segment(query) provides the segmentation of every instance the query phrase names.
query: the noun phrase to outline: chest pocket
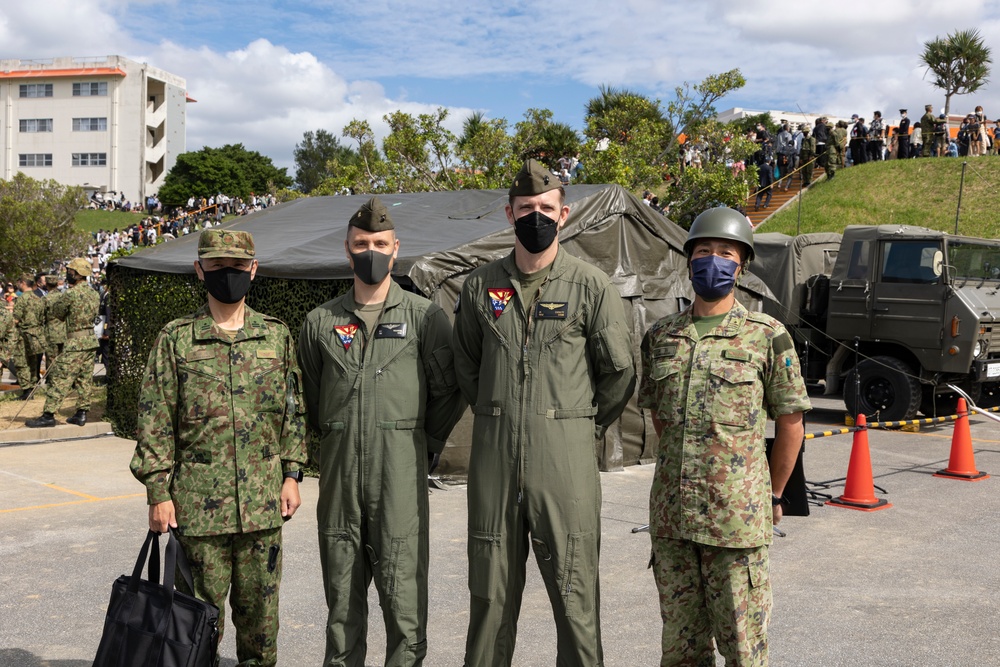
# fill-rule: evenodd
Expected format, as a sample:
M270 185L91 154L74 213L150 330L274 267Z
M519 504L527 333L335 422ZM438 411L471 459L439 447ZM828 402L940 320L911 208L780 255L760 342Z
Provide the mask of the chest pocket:
M674 425L683 423L686 411L684 387L686 359L678 354L678 344L669 344L652 348L650 352L650 368L648 374L650 378L655 384L655 390L658 396L657 418L666 425Z
M749 351L731 349L723 351L721 358L714 360L709 370L710 375L706 405L706 416L716 423L740 427L748 427L757 422L763 402L759 368L753 356Z

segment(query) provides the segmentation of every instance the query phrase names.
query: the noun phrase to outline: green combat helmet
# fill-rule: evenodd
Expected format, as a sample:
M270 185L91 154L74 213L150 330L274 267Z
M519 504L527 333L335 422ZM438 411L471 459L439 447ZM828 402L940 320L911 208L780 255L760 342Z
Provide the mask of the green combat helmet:
M750 224L744 215L734 209L726 207L718 207L704 211L696 217L690 228L687 240L684 245L684 252L690 257L695 241L705 238L727 239L742 243L748 248L749 254L746 262L752 261L754 257L753 232Z

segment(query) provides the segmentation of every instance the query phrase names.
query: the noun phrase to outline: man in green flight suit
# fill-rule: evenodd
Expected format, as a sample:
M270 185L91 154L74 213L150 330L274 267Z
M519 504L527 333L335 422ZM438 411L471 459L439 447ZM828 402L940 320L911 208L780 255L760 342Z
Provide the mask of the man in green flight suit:
M767 666L767 628L772 604L767 549L772 537L772 525L782 518L782 494L797 457L804 433L802 415L810 406L791 338L781 324L763 313L749 312L735 300L734 286L754 256L752 235L741 213L722 207L702 212L692 224L685 247L695 300L687 310L661 319L646 333L641 346L642 366L639 406L650 411L657 435L656 464L650 495L651 562L659 595L663 622L661 667L676 665L715 665L712 637L728 665ZM769 465L765 451L765 425L768 417L775 419L775 440Z
M47 362L46 379L47 387L45 403L42 416L25 422L29 428L52 427L56 425L55 415L67 394L74 389L77 394L77 410L66 422L84 427L91 402L95 356L95 351L99 346L94 330L94 324L98 316L100 305L100 296L89 284L87 279L91 272L91 263L81 257L72 260L66 268L67 280L71 286L66 292L57 296L54 301L46 304L46 316L64 324L66 341L62 353Z
M43 327L44 307L42 300L44 293L36 283L37 278L32 278L31 274L23 274L18 283L21 294L15 302L13 314L18 334L14 350L14 358L18 383L22 390L21 398L26 400L30 397L40 379L41 356L44 348L44 331Z
M422 666L427 650L429 529L428 474L432 459L442 451L448 436L465 409L455 378L451 344L451 324L445 311L428 300L404 290L392 280L391 272L399 247L393 220L380 199L373 197L350 218L344 247L355 277L352 289L308 313L297 342L310 427L319 433L320 486L317 507L320 553L328 611L324 666L364 667L367 647L367 589L374 578L386 629L386 665L392 667Z
M304 405L292 337L283 322L246 307L244 299L257 270L254 241L248 232L209 228L200 234L195 272L208 291L208 303L191 315L170 322L161 330L148 360L139 399L138 437L131 472L146 486L150 530L161 532L174 527L191 565L195 596L218 606L224 619L226 597L231 601L238 665L271 666L277 664L278 601L281 576L281 528L301 504L298 486L306 460ZM187 593L186 585L178 578L177 587Z
M513 180L505 213L514 230L514 252L471 272L463 287L453 338L458 382L475 415L468 485L470 619L464 663L470 667L511 665L529 548L534 552L553 609L557 633L557 665L603 665L599 615L599 563L601 490L594 441L621 414L635 387L635 370L630 336L620 295L605 273L562 250L557 238L570 213L559 178L530 158Z
M925 113L920 119L919 124L923 141L921 157L931 157L933 148L935 144L934 139L935 128L937 121L933 113L933 105L925 105Z

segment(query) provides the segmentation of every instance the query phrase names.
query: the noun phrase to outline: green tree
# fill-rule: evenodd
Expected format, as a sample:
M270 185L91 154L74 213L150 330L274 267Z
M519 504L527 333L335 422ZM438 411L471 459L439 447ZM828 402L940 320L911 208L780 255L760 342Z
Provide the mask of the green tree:
M933 84L945 93L945 118L949 116L951 96L974 93L987 83L990 72L991 58L991 50L977 30L970 29L949 34L946 38L936 38L924 44L924 50L920 57L920 62L933 76Z
M335 160L337 164L348 164L357 159L356 153L349 147L340 145L338 138L322 128L314 131L308 131L303 134L302 142L296 145L294 151L294 159L296 167L295 184L302 193L309 194L329 175L328 163Z
M717 115L714 104L731 92L739 89L746 85L745 78L738 68L720 74L708 76L699 83L694 85L686 82L675 89L675 99L668 104L666 117L674 130L673 139L666 148L668 154L674 153L682 135L691 136L698 133L700 125Z
M523 119L515 124L512 151L512 158L518 170L525 160L532 158L551 168L555 166L559 157L563 154L559 152L565 148L566 130L573 132L567 125L552 122L553 112L548 109L529 108L524 114Z
M241 144L230 144L220 148L204 147L200 151L184 153L178 156L176 163L167 175L159 192L159 199L167 205L181 205L193 196L206 196L221 192L232 196L247 197L252 193L273 193L280 189L289 187L293 184L285 168L275 168L270 158L255 151L249 151Z
M665 173L664 152L670 141L672 128L664 117L659 101L628 91L602 87L600 96L592 99L587 106L585 141L581 151L581 162L585 165L586 181L593 183L616 183L633 191L661 185Z
M456 155L462 166L457 187L464 189L491 189L508 187L519 166L513 158L513 137L509 136L507 119L486 119L484 114L475 111L463 124L463 132L456 144Z
M75 214L86 202L86 196L79 187L66 187L52 180L35 180L18 171L10 181L0 180L0 274L12 278L22 272L47 268L54 261L81 254L87 243L86 235L75 228Z
M456 189L453 169L455 136L442 125L448 115L448 109L439 107L434 113L414 116L398 110L383 117L391 130L383 142L383 152L389 167L389 189L406 192Z

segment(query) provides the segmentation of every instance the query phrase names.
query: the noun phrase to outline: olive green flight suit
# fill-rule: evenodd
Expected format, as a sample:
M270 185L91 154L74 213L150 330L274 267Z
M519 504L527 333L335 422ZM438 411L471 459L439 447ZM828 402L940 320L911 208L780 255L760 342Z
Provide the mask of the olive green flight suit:
M364 667L367 649L367 590L374 578L386 629L386 666L397 667L421 666L427 650L429 527L428 486L428 455L442 452L446 439L466 408L455 379L449 318L439 306L392 283L374 330L368 330L352 290L312 311L305 319L297 344L310 427L319 432L320 485L317 506L320 554L328 611L324 666Z
M533 303L525 309L514 254L475 270L464 283L454 334L455 363L459 384L475 415L468 487L470 620L465 659L467 667L511 665L530 542L553 608L557 631L557 665L603 665L599 617L599 561L601 489L595 450L595 437L620 416L636 385L630 334L619 293L603 272L560 249Z

